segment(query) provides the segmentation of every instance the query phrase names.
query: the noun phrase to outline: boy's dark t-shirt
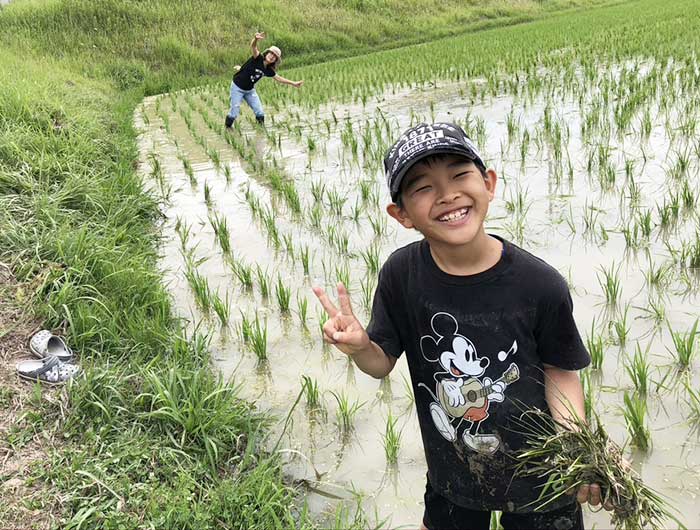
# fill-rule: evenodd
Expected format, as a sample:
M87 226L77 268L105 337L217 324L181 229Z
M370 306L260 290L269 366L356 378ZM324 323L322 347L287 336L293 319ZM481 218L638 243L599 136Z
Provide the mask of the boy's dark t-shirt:
M233 80L237 86L243 90L249 90L253 89L255 84L264 76L269 77L273 77L277 74L274 69L264 65L264 58L262 52L256 57L251 57L242 65L240 70L233 76Z
M505 240L501 260L489 270L470 276L455 276L444 272L434 262L426 240L404 246L392 254L380 271L368 334L387 354L397 357L406 352L428 467L428 475L432 487L455 504L474 510L534 511L543 480L514 476L513 452L523 447L524 441L514 421L525 407L549 410L544 395L543 362L570 371L589 365L590 357L582 342L572 315L573 305L566 282L556 270L535 256ZM572 502L571 496L563 495L560 502L548 505L549 510Z

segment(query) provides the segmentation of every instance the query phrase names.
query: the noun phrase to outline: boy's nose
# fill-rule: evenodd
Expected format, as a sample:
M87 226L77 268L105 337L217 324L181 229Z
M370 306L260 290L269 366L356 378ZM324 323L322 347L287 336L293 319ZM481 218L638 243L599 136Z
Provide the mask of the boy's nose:
M460 195L460 191L456 190L445 189L440 195L438 201L440 203L449 203L454 201L458 199Z

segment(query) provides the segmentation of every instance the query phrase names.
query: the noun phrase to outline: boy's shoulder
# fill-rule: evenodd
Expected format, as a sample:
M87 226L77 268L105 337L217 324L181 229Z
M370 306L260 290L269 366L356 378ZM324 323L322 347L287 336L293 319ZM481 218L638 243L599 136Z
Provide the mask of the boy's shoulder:
M421 251L421 244L428 244L423 240L419 240L408 244L393 251L387 258L382 266L382 270L388 273L397 272L401 271L401 269L410 265L420 259Z
M569 287L565 278L555 267L536 255L512 243L503 241L511 258L513 272L516 277L522 280L524 288L532 292L535 298L553 301L569 295Z

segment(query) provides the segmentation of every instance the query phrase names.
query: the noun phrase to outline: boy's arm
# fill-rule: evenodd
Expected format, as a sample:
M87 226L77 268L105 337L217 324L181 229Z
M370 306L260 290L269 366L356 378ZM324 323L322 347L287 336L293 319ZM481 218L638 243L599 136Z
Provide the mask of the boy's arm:
M577 371L566 370L544 363L545 384L545 397L553 418L557 423L576 430L576 417L585 422L585 412L583 391L579 376ZM600 484L595 483L582 484L576 492L577 501L582 504L587 502L594 506L599 505L602 500ZM612 504L608 500L604 506L607 511L612 509Z
M296 88L298 88L303 84L303 80L297 81L292 81L285 78L279 75L276 75L272 78L276 81L282 84L285 84L293 86Z
M265 32L256 32L251 42L252 57L256 58L259 56L260 52L257 46L257 42L265 38Z
M381 347L371 340L365 329L355 316L350 303L348 292L343 284L339 283L337 288L340 310L335 306L321 288L314 287L313 290L330 318L323 325L324 341L335 346L342 352L350 356L358 367L364 372L378 379L382 378L389 374L396 364L397 359L385 353Z
M544 364L545 398L555 421L560 424L569 426L575 428L576 421L571 421L574 414L579 418L585 421L585 413L583 391L581 383L577 371L565 370L548 364Z

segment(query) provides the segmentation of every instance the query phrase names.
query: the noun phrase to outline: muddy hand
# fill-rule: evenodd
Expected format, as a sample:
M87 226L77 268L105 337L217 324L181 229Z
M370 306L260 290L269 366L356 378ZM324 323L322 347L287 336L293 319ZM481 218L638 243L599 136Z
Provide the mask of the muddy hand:
M576 494L576 499L580 504L584 504L587 502L592 506L599 506L603 501L600 485L596 483L590 484L582 484L579 488ZM610 500L606 500L602 506L608 511L613 510L613 505Z
M330 318L323 324L324 341L335 346L344 353L352 355L368 348L370 344L370 340L364 328L354 315L347 290L343 284L339 283L337 287L338 294L339 310L333 303L322 289L318 287L313 287L313 291Z
M265 32L256 32L255 35L255 39L257 40L261 40L265 38Z

